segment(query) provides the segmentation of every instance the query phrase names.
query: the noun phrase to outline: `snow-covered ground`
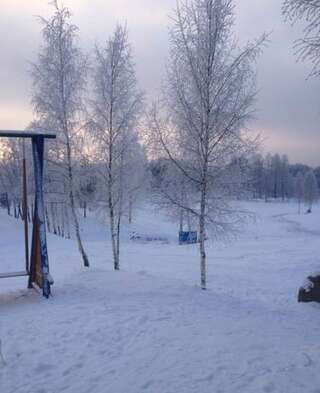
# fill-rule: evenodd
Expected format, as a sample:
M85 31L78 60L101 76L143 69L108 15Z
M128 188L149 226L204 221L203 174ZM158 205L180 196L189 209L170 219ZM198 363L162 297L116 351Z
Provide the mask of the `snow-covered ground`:
M122 272L113 272L110 247L104 225L92 216L87 221L85 233L86 245L92 266L88 271L83 268L74 242L49 236L49 253L52 276L55 280L52 299L45 300L32 290L25 290L26 278L0 280L0 336L5 364L0 360L0 393L7 393L220 393L236 392L241 393L313 393L320 392L320 344L319 340L320 308L317 304L298 304L296 298L298 288L308 274L320 269L320 208L316 207L312 215L297 215L297 208L295 204L253 202L245 206L256 213L256 219L247 224L237 239L208 243L208 291L202 292L198 287L199 273L197 246L177 246L176 226L166 220L164 216L148 207L140 210L132 227L124 231L122 253ZM0 271L23 270L22 225L0 212ZM156 237L166 238L168 242L133 242L129 240L130 231Z

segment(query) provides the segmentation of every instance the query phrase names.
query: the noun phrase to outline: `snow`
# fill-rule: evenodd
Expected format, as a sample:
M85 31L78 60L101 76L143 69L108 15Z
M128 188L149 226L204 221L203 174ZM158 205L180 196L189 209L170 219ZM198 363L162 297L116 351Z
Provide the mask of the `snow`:
M296 204L252 202L242 206L256 213L256 219L248 222L237 239L232 240L208 242L208 292L199 290L199 267L197 245L179 246L177 242L177 225L171 223L159 212L149 207L140 208L134 224L124 229L120 273L112 270L111 250L107 233L101 219L94 216L87 219L84 236L92 267L88 269L82 268L75 242L48 235L48 244L51 273L55 281L52 297L47 301L32 290L26 290L26 278L0 280L0 336L5 364L0 360L0 393L143 393L202 393L265 392L316 393L320 386L319 362L320 345L318 337L320 320L319 304L297 304L297 290L306 277L319 269L320 206L316 206L312 215L298 215ZM22 225L0 212L1 271L23 270ZM168 244L157 242L142 243L130 241L132 231L168 239Z

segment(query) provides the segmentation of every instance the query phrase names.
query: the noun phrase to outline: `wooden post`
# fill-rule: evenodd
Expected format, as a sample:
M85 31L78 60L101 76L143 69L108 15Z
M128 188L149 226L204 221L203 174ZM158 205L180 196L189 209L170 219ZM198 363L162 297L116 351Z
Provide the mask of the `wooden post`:
M28 224L28 211L27 190L27 178L26 167L25 146L25 140L23 140L23 214L24 226L25 248L25 264L26 272L29 272L29 243Z
M43 296L48 298L51 292L50 287L52 280L49 273L49 266L46 237L45 210L43 192L43 176L44 136L32 136L32 145L34 166L35 188L35 195L34 224L32 246L31 265L30 280L35 279L37 284L42 288ZM39 263L40 261L41 276L41 280L37 280L37 265L39 268Z

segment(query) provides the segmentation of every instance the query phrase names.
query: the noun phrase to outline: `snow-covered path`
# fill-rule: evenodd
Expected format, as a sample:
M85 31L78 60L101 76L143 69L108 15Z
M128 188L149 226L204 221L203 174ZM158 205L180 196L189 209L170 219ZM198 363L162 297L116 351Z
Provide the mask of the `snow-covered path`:
M295 205L251 203L249 208L257 212L257 219L246 227L237 240L214 244L209 247L209 291L203 292L198 289L198 261L196 247L179 247L174 243L175 227L155 213L142 211L133 230L146 233L154 233L169 238L169 244L141 244L129 242L125 232L122 259L123 272L113 272L109 255L110 250L105 241L106 236L97 222L88 225L86 236L92 264L90 271L82 270L73 242L49 237L52 273L56 281L53 291L54 296L48 301L39 297L36 293L22 289L25 279L3 280L0 284L0 336L5 365L0 364L0 393L142 393L218 393L241 392L314 393L320 391L320 346L318 338L320 311L318 304L301 305L296 302L296 290L307 274L318 269L320 262L317 233L320 228L320 208L312 215L295 215ZM16 232L14 223L2 214L0 226L2 239Z

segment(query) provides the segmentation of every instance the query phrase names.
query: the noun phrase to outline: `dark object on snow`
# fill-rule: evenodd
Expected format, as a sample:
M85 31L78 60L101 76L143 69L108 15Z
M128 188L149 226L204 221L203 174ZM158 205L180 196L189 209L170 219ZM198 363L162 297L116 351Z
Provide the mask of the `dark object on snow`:
M190 244L194 244L198 242L197 233L196 231L187 231L189 232L180 231L179 234L179 244L182 245Z
M298 302L316 302L320 303L320 275L316 275L318 276L309 276L305 285L299 289L298 300Z

